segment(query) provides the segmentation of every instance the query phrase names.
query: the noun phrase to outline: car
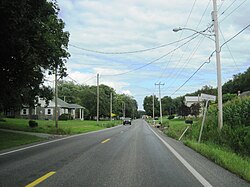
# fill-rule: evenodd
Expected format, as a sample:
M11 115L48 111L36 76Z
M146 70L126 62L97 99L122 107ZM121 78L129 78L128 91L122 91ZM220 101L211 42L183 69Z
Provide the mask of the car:
M125 118L123 121L123 125L124 125L128 124L131 125L131 118Z

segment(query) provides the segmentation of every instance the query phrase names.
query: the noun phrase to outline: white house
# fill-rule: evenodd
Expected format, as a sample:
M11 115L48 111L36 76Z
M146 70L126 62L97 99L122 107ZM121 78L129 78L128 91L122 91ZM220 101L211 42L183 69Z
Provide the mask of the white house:
M35 119L54 119L55 117L55 101L54 99L48 102L50 103L46 104L46 101L43 99L39 98L38 103L38 105L33 109L28 108L30 107L24 106L23 107L20 112L20 116L23 118L29 118L30 116ZM63 114L70 114L73 119L79 119L83 120L84 118L84 107L77 104L70 104L58 98L57 101L57 106L58 116L62 115Z

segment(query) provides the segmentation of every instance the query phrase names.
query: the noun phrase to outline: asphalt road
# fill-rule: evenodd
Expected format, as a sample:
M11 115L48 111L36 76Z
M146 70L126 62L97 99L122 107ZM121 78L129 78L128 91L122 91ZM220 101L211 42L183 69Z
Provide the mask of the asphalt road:
M113 128L91 133L69 137L22 150L8 153L0 153L0 186L24 186L30 184L34 181L39 186L120 186L178 186L242 186L250 186L250 184L211 162L185 146L181 143L162 135L157 129L153 129L142 119L133 121L132 125L120 126Z

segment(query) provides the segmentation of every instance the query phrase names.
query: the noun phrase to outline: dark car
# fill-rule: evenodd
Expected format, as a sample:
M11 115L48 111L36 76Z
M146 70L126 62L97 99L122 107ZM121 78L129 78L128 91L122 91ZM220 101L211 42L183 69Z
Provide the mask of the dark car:
M131 125L131 118L125 118L123 121L123 125L124 125L128 124Z

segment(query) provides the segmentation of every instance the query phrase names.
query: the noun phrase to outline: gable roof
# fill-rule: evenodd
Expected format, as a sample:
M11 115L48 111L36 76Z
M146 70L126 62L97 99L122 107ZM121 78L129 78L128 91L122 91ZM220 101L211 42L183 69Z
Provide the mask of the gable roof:
M68 104L69 106L69 108L74 109L84 109L86 108L82 106L77 104Z

